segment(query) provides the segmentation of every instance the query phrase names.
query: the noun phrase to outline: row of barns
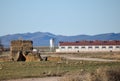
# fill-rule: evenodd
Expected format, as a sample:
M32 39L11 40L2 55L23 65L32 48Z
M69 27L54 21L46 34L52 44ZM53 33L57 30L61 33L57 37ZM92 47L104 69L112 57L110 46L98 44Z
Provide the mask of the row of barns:
M114 51L115 52L119 52L120 50L120 41L118 40L104 41L94 40L96 41L83 41L69 42L59 42L58 49L56 49L56 52L110 52Z

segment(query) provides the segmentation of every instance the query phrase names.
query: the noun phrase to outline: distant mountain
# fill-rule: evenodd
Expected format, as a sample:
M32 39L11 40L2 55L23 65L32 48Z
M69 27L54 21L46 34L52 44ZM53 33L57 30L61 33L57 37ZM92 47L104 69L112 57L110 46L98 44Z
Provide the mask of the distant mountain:
M52 38L56 39L55 40L55 45L57 45L59 41L72 41L87 40L120 40L120 33L110 33L95 35L82 35L70 36L56 35L53 34L48 32L37 32L33 33L30 33L16 34L1 36L0 38L2 42L3 45L6 46L10 46L10 41L13 40L23 39L26 40L32 40L33 41L33 45L36 46L49 46L49 40Z

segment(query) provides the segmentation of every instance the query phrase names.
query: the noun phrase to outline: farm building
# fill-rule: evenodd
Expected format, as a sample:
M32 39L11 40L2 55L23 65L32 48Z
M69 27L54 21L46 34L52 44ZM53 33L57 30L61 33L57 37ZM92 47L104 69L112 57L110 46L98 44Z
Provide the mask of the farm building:
M58 48L59 47L60 48L56 49L56 52L108 52L117 51L115 52L120 51L120 41L119 40L109 41L102 41L96 40L94 41L83 41L69 42L59 42Z

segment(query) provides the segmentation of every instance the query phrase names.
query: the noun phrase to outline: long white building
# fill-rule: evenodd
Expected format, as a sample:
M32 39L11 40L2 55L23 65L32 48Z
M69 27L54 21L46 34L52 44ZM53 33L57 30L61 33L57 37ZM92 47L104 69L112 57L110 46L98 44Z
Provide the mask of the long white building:
M119 52L120 50L120 41L119 40L109 41L101 41L95 40L97 41L83 41L69 42L59 42L58 49L56 49L56 52Z

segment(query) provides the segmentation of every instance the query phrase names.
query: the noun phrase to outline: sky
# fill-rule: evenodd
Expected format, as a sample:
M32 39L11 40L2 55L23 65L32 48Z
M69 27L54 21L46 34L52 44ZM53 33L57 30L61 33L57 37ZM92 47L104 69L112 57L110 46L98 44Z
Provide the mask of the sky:
M105 33L120 33L120 0L0 0L0 36L11 34L22 33L32 32L31 33L40 31L41 32L49 32L58 35L69 35L67 36L74 35L81 35L79 34L93 35Z

